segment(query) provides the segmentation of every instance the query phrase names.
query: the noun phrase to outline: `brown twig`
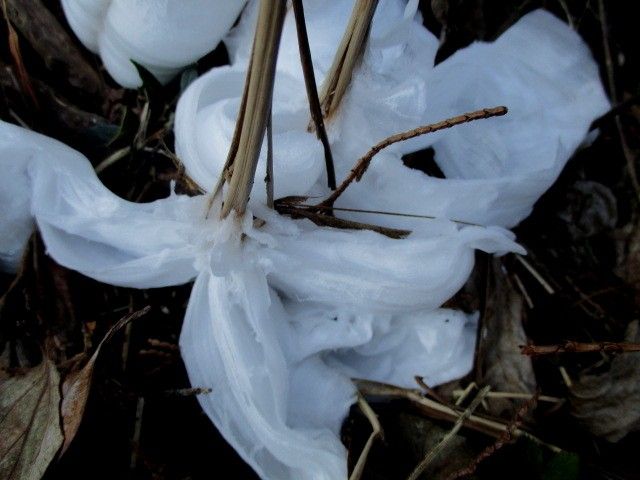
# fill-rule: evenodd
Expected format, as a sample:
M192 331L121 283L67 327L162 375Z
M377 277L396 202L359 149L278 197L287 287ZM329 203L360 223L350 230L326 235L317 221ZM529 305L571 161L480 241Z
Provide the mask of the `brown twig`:
M378 210L359 209L329 206L322 205L322 204L317 205L295 204L296 208L306 208L315 211L319 210L332 211L338 211L370 214L379 215L385 215L419 219L434 220L438 219L440 217L429 215L411 214L407 213ZM483 225L462 220L448 219L449 221L460 224L465 225L481 227L485 227Z
M188 397L207 394L211 393L213 389L206 387L190 387L192 388L187 388L167 390L164 393L165 396L174 397Z
M135 470L137 466L138 462L138 453L140 449L140 443L142 423L144 410L145 400L144 396L139 396L137 400L135 417L134 430L131 442L132 446L130 461L130 469Z
M274 208L274 184L273 161L273 142L272 115L271 111L268 117L266 129L267 139L267 165L265 178L267 198L267 206L272 209Z
M430 418L454 422L459 418L463 410L455 409L423 396L419 390L407 389L387 384L365 380L353 379L354 382L360 393L366 396L372 396L403 399L407 400L422 413ZM462 424L466 427L500 439L509 426L500 420L471 414ZM516 438L524 437L557 453L562 451L559 447L549 444L520 428L515 428L512 434Z
M522 425L523 421L524 415L534 407L537 402L539 392L536 392L533 396L520 407L513 418L507 426L507 428L499 438L491 445L485 449L473 460L471 464L449 476L446 480L454 480L473 475L481 462L495 454L495 453L513 440L514 432Z
M276 203L276 210L282 214L287 214L294 218L306 218L320 226L325 226L342 229L359 230L368 230L373 231L394 239L400 239L409 235L412 231L391 228L370 224L363 223L334 217L329 215L325 215L312 210L301 208L287 204L280 204Z
M520 345L521 353L525 355L533 356L554 354L563 353L591 353L596 352L609 353L640 352L640 343L634 343L601 342L595 343L584 343L572 341L568 341L562 344L552 345Z
M349 480L358 480L362 477L368 456L374 442L378 438L383 438L384 434L380 423L375 413L362 395L358 395L358 406L369 422L372 428L372 431L363 449L349 478Z
M326 131L317 89L307 31L302 0L292 0L293 8L297 31L300 56L310 110L312 120L315 126L316 135L323 145L328 182L328 186L331 190L335 190L336 186L336 179L332 153Z
M353 181L359 181L368 168L374 156L382 150L396 143L408 140L423 135L432 133L459 125L477 120L490 118L504 115L509 111L505 106L498 106L500 107L488 108L467 113L432 124L415 128L409 131L399 133L391 136L383 140L370 149L366 154L357 161L354 167L347 176L332 194L325 200L318 205L321 207L332 207L337 198L344 192Z
M516 254L515 256L516 260L522 264L525 268L540 284L549 295L552 295L556 292L553 288L543 277L525 258L520 255Z
M444 451L455 437L464 424L465 420L469 418L481 403L490 390L490 386L486 386L479 392L468 407L459 417L450 431L442 438L440 442L433 447L427 454L423 460L419 463L409 476L407 480L417 480L431 463L435 460L436 457Z
M414 376L414 378L419 387L428 395L435 400L443 404L451 407L451 405L435 390L428 385L424 380L423 376Z

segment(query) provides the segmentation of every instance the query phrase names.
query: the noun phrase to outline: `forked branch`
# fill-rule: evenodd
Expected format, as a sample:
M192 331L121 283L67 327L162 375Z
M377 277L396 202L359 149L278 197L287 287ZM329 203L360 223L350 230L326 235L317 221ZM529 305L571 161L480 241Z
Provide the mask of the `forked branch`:
M396 143L408 140L423 135L454 127L458 125L470 122L477 120L490 118L505 115L508 111L507 107L499 106L500 107L488 108L467 113L432 124L424 126L418 127L412 130L395 134L383 140L370 149L368 152L357 161L354 167L347 176L332 194L317 206L321 207L332 207L334 203L353 181L359 181L368 168L374 156L382 150Z

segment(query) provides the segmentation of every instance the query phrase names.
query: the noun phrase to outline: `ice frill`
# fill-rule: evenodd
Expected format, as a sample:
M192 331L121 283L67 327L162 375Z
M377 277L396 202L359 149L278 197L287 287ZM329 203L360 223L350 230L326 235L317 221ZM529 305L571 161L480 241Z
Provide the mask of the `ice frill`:
M529 214L536 200L553 183L566 162L585 137L591 122L610 108L594 61L584 42L568 26L546 11L538 10L523 17L494 43L475 43L433 67L438 41L423 27L416 12L416 1L382 0L375 15L368 47L336 117L329 120L328 130L339 180L372 145L392 134L485 107L505 105L510 109L507 117L474 123L394 145L377 156L362 181L351 186L338 202L337 206L434 216L489 225L514 226ZM233 65L212 70L192 84L181 98L176 115L177 151L191 177L205 189L214 184L225 162L242 91L241 74L247 62L254 5L247 6L248 12L227 39ZM326 191L321 144L307 131L308 111L293 19L290 14L285 23L273 104L276 196L298 195L307 188L316 195ZM353 3L348 0L336 0L328 6L318 0L305 2L311 50L318 84L325 78ZM401 155L429 147L435 150L435 160L447 179L432 177L403 165ZM416 229L413 220L396 216L375 217L375 222L392 227ZM264 189L257 181L251 196L255 204L264 202ZM372 216L363 212L344 215L363 222L372 222ZM258 169L264 169L265 155Z
M115 80L124 87L133 88L142 84L132 60L143 66L164 83L174 77L181 69L214 49L233 24L245 4L243 0L62 0L62 5L67 19L74 32L86 47L100 55L108 71Z
M50 254L58 263L109 284L140 288L176 285L195 279L181 338L181 350L193 385L213 388L213 393L199 397L202 406L224 436L262 477L273 479L346 479L346 452L339 439L340 425L355 397L351 375L409 386L417 373L433 385L463 375L471 366L475 333L474 318L438 307L463 285L472 267L476 248L489 252L519 251L508 232L498 228L460 227L448 221L434 222L418 236L395 240L370 231L345 231L318 227L305 220L294 221L257 205L252 213L267 223L257 228L251 213L222 220L204 217L209 197L176 195L144 205L124 201L104 188L83 156L59 142L9 124L0 123L0 161L13 175L1 177L0 192L14 214L0 220L2 260L15 265L18 244L25 241L34 218Z

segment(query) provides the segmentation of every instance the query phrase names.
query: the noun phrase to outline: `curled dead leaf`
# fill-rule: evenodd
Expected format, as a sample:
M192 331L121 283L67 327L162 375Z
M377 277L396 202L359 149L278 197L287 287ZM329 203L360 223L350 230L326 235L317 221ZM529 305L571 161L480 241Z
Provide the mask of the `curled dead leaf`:
M43 4L40 0L2 0L6 2L8 18L39 55L50 70L61 73L71 86L78 88L89 94L97 94L103 90L103 84L97 73L84 58L74 42L55 17Z
M2 0L2 10L6 23L8 38L8 44L12 59L16 69L21 88L25 94L29 97L35 106L38 106L38 101L31 83L31 80L23 61L18 35L11 22L9 14L7 10L7 0Z
M624 353L615 357L611 362L610 368L606 373L595 375L584 375L574 382L571 392L572 415L587 429L593 434L612 442L620 440L629 432L640 429L640 362L638 362L638 353ZM640 342L640 325L638 321L634 321L628 326L626 338L628 342Z
M101 341L93 354L82 368L79 367L80 362L76 363L76 369L72 369L66 376L62 385L62 394L61 411L62 423L64 434L64 441L60 452L60 456L65 453L76 434L81 422L84 412L90 389L95 363L104 343L113 337L113 335L130 322L144 315L151 309L148 306L140 310L136 311L121 318L117 323L112 326Z
M525 311L523 298L510 281L499 259L494 259L489 263L487 295L478 350L476 383L480 385L491 385L494 390L515 393L528 393L533 395L536 390L536 383L531 358L521 355L519 346L528 341L523 326ZM490 399L489 410L493 415L513 417L519 407L520 402L506 399Z
M0 445L0 478L7 480L37 480L41 478L64 440L60 426L60 396L59 389L60 377L54 364L45 356L40 365L30 370L25 375L17 375L0 381Z

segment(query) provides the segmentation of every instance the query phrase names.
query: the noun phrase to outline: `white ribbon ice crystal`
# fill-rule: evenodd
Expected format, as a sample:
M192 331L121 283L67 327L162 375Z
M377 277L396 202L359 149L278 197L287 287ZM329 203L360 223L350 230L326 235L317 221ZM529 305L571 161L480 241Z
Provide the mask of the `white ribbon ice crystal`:
M609 108L596 66L588 49L577 34L551 14L540 9L525 16L493 43L475 43L433 68L438 43L415 16L417 2L381 1L375 16L368 48L336 118L329 121L328 130L339 180L352 168L355 161L377 142L390 135L481 108L504 105L510 109L507 116L461 126L394 145L377 156L361 182L352 184L335 206L435 216L483 224L513 227L529 214L537 198L553 183L569 157L584 139L591 122ZM241 72L245 70L251 43L250 27L256 4L250 4L247 13L227 40L233 63L230 67L214 69L193 83L182 96L176 114L176 149L190 176L205 189L214 184L226 159L242 91ZM313 194L326 193L321 144L305 129L309 115L293 20L290 14L285 23L274 96L275 197L300 193L299 181ZM328 70L353 2L348 0L334 0L329 8L319 0L305 3L311 51L319 85ZM446 177L446 181L403 166L401 155L431 146L435 151L435 159ZM398 228L418 228L413 220L396 216L375 217L375 223ZM266 196L262 182L256 182L252 195L254 201L261 204ZM363 213L344 213L345 217L371 223L373 216ZM265 148L257 171L264 172L266 156Z
M74 32L86 47L100 55L107 70L116 81L124 87L135 88L142 83L132 60L143 66L164 83L170 80L183 68L213 50L235 21L245 4L245 0L62 0L62 5L67 19Z
M181 338L182 353L193 385L213 388L213 393L199 397L204 409L230 443L263 478L346 478L346 453L339 440L339 427L356 394L349 379L352 375L409 386L417 373L434 385L463 374L471 367L475 331L473 319L458 312L436 308L460 288L473 266L475 247L488 252L520 251L507 232L499 228L459 227L449 221L436 221L419 235L397 241L370 231L344 231L318 227L305 220L296 222L259 206L252 212L267 222L262 228L254 228L251 213L239 218L205 220L207 196L190 197L175 195L145 205L120 200L100 183L86 158L59 142L12 125L0 123L1 163L13 166L13 176L0 184L2 194L16 215L2 218L1 231L17 234L2 237L3 259L16 263L15 245L26 240L28 219L34 217L50 255L60 264L108 284L145 288L182 284L195 278Z
M539 11L528 15L492 44L474 44L435 68L431 67L437 41L414 18L416 2L382 1L367 52L337 115L329 127L339 178L369 146L389 134L479 107L507 104L510 116L481 122L393 148L375 158L370 170L340 198L340 206L428 214L440 217L437 221L380 216L372 221L415 231L407 239L393 240L373 232L321 228L305 220L293 221L263 207L262 182L256 180L249 211L243 218L205 219L207 196L188 197L174 194L150 204L134 204L116 197L99 182L86 158L54 140L5 123L0 124L0 163L7 174L0 177L0 198L10 215L0 216L0 259L5 267L15 267L35 219L50 255L62 265L104 282L138 288L169 286L195 280L181 337L181 350L193 386L213 388L212 393L198 396L202 407L230 443L261 477L271 479L343 479L347 477L346 452L339 439L339 427L355 397L352 376L410 386L419 374L432 386L461 376L471 367L475 337L474 317L438 307L459 289L472 269L475 249L491 252L521 251L502 226L514 225L528 213L538 196L548 187L585 134L590 122L608 108L594 63L578 36L550 14ZM190 174L206 191L214 186L227 150L241 90L244 52L248 50L244 19L231 38L232 66L216 69L195 82L180 102L176 119L176 143ZM275 186L277 195L308 195L325 191L320 145L306 130L308 114L291 19L286 22L274 97ZM345 0L336 0L322 12L321 2L307 2L310 42L319 79L326 72L352 3ZM400 156L406 150L432 145L447 179L435 179L402 166ZM473 220L487 227L459 226L446 218ZM252 214L266 222L262 227L254 226Z

